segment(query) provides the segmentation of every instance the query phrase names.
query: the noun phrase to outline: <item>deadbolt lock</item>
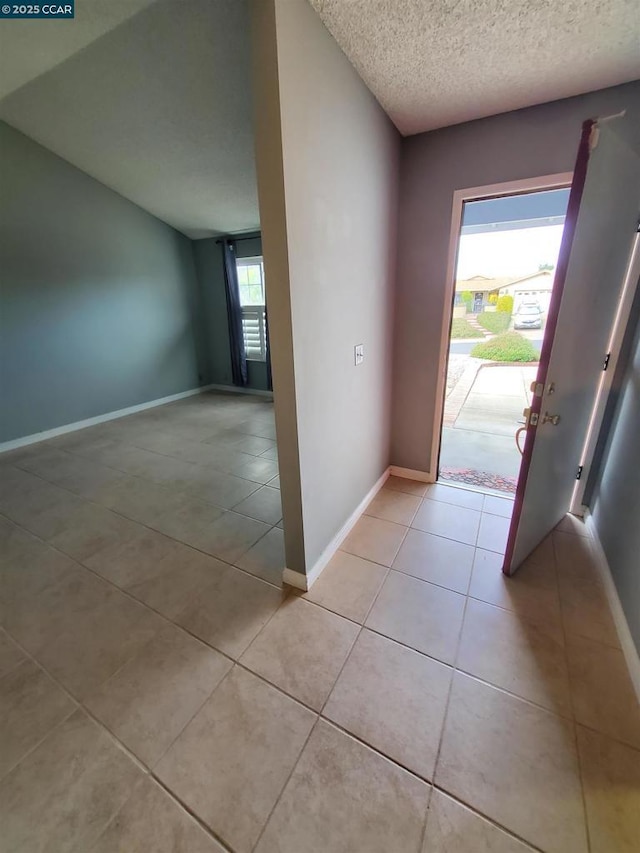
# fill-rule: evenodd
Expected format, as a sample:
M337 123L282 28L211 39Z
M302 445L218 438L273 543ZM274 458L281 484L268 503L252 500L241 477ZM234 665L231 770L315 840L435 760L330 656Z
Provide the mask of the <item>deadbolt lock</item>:
M523 415L525 419L525 426L537 426L539 418L539 414L532 412L530 407L528 407L523 410Z
M546 411L542 419L543 424L549 423L555 426L560 422L560 415L551 415Z

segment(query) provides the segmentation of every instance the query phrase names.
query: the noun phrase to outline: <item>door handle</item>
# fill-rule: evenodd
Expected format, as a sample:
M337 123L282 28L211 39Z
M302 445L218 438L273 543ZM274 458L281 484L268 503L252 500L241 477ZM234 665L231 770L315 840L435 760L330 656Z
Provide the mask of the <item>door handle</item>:
M542 419L543 424L549 423L555 426L560 422L560 415L551 415L546 411Z

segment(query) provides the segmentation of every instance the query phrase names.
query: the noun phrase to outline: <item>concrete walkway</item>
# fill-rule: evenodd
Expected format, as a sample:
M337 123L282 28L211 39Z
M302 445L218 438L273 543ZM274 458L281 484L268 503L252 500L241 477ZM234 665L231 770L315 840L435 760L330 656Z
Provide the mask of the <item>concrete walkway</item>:
M455 408L459 408L455 418L451 418L453 406L448 406L449 412L445 410L440 463L441 468L469 468L505 477L517 477L521 459L515 443L515 433L524 421L522 410L530 404L529 386L536 376L537 365L510 366L484 366L479 369L474 365L473 369L477 371L473 383L466 394L462 405L458 407L458 399L454 398ZM456 394L457 388L449 396L447 403Z

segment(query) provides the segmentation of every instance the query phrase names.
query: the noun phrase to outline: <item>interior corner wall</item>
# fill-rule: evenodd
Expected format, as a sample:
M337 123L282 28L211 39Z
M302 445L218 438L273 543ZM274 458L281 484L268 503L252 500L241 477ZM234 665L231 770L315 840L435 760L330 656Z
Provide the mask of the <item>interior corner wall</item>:
M403 139L400 185L397 290L393 382L394 392L391 449L392 464L436 475L429 468L433 439L442 321L448 306L445 299L447 267L453 196L455 190L572 171L583 121L589 118L614 114L625 108L639 128L640 81L576 97L499 115Z
M0 121L0 167L1 171L0 234L1 304L0 315L0 441L8 441L196 388L204 382L204 336L199 319L199 293L190 240L14 129Z
M306 0L271 0L275 13L284 204L293 368L306 570L310 572L389 465L393 298L396 252L397 189L400 136ZM268 231L273 226L261 212L268 294L270 301ZM364 344L364 363L354 366L354 345ZM276 410L279 391L274 369Z
M202 319L205 335L206 381L213 384L233 386L225 283L224 278L222 245L214 237L193 241L193 247L202 304ZM248 361L248 388L255 390L268 390L268 380L266 362ZM236 245L236 257L241 258L263 255L261 238L239 240Z

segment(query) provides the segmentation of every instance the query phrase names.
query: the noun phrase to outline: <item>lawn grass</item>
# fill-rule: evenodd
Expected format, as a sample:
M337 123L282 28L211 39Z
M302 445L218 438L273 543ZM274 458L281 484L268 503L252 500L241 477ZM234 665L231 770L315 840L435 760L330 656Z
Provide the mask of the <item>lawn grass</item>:
M455 318L452 320L451 333L451 339L479 338L480 333L470 325L468 321L462 318Z
M506 332L509 326L511 318L510 314L503 312L482 312L477 316L477 321L480 325L491 333L498 334Z

